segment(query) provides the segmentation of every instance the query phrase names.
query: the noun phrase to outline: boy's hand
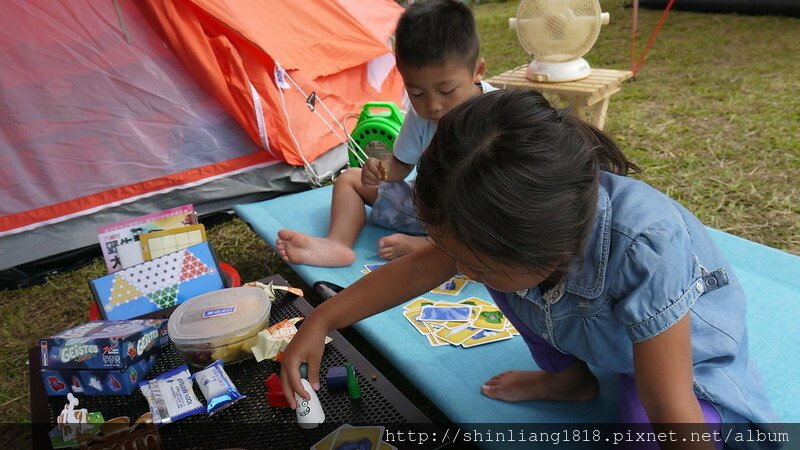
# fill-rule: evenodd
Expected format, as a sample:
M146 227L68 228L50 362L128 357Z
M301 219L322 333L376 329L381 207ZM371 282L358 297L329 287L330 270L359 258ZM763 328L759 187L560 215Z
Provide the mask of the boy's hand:
M319 370L325 343L325 337L328 330L322 325L315 323L310 317L305 320L284 351L281 363L281 371L280 375L284 396L293 410L297 407L293 392L310 401L310 394L306 392L300 381L300 366L303 362L307 363L307 380L315 390L319 390Z
M386 181L388 174L388 169L381 159L369 158L363 166L362 168L361 179L363 185L365 186L377 188L381 181Z

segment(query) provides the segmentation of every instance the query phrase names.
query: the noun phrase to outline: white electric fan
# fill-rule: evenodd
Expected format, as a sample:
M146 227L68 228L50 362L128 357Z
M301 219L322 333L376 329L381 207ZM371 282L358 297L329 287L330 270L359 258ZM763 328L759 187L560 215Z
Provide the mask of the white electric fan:
M609 13L602 13L598 0L522 0L518 8L517 17L509 19L509 26L516 31L520 44L532 58L526 72L526 78L538 82L561 82L578 80L587 77L591 74L591 69L586 60L581 57L589 51L598 37L601 25L609 23Z

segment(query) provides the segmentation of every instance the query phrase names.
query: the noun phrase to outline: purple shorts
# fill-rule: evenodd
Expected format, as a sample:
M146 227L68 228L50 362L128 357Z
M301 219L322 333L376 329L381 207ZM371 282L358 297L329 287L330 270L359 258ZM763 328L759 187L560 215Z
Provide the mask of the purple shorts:
M496 304L518 331L527 345L536 364L542 369L549 372L555 372L562 371L578 361L575 356L563 353L549 344L541 337L535 334L517 315L510 307L505 294L487 287ZM653 431L648 417L639 397L634 379L625 374L620 374L619 415L619 423L629 425L641 425L635 431L644 433ZM709 432L720 432L722 420L720 414L710 402L698 398ZM639 442L627 448L639 450L656 450L660 448L657 442ZM723 442L716 442L717 448L722 450Z

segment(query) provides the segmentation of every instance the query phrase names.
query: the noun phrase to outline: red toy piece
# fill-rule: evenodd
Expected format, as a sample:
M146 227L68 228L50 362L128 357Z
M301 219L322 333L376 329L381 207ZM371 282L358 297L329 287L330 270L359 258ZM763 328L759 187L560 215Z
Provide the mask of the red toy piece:
M281 382L280 378L276 373L272 373L265 381L266 393L266 398L270 407L280 408L284 407L288 408L290 406L283 394Z

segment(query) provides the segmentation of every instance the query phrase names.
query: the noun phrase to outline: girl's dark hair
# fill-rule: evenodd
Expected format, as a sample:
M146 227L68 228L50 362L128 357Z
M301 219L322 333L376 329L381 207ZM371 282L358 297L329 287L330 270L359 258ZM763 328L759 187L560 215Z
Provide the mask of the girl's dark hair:
M500 90L473 97L447 113L439 122L437 131L418 164L414 203L423 223L442 226L477 255L483 255L511 266L564 273L573 259L580 254L594 221L597 201L599 171L603 170L622 175L638 168L627 159L611 138L595 127L573 116L566 111L553 108L540 93L532 91L504 91Z

